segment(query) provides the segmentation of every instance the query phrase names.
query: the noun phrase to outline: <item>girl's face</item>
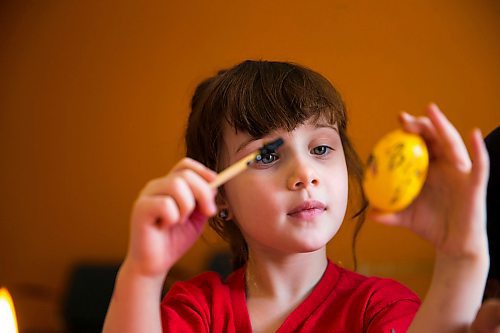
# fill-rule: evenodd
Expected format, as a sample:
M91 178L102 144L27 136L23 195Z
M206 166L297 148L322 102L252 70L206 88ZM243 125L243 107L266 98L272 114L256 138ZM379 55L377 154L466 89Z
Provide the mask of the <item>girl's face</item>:
M246 133L236 133L228 125L224 133L228 166L270 141L280 137L284 138L284 143L275 153L264 156L262 161L253 163L247 170L224 185L227 205L232 218L238 225L249 247L250 253L258 252L280 256L296 253L304 253L323 249L329 240L335 235L343 220L347 204L348 176L345 158L341 141L337 128L323 123L306 122L290 132L279 130L261 139L254 140Z

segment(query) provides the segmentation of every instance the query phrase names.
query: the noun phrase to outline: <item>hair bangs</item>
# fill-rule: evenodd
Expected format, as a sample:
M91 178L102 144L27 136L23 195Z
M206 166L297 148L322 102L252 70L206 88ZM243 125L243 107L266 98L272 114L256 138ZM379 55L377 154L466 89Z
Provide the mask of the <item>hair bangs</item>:
M345 121L345 114L343 104L339 95L328 80L308 69L297 65L284 63L262 62L244 62L223 74L219 83L219 91L225 101L225 121L237 131L243 131L256 138L264 136L277 129L283 129L290 131L307 120L318 121L325 121L329 124L344 127Z

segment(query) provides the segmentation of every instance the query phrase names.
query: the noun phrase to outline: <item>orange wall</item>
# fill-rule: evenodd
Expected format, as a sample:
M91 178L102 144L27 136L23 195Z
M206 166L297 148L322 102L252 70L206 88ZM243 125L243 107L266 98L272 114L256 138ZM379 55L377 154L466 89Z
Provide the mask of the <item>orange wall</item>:
M464 135L474 125L487 133L500 123L500 19L500 5L494 1L418 1L410 5L388 0L373 2L339 0L329 1L257 1L248 2L172 0L153 3L130 1L115 2L3 1L0 8L0 149L3 158L0 167L0 283L11 287L17 306L22 329L56 329L61 326L58 305L71 264L81 260L109 261L122 259L126 250L129 211L136 194L147 180L164 174L183 153L182 138L189 97L197 82L218 70L247 58L287 60L301 63L319 71L332 80L344 95L350 112L352 137L364 158L376 139L397 126L396 115L401 110L419 113L430 100L439 103ZM390 276L401 280L423 296L432 266L432 249L407 231L378 226L368 222L359 239L358 254L361 272ZM207 235L208 241L198 243L179 264L193 274L201 268L208 251L222 246L213 235ZM350 267L350 225L328 247L332 257ZM26 285L42 287L36 297L26 291Z

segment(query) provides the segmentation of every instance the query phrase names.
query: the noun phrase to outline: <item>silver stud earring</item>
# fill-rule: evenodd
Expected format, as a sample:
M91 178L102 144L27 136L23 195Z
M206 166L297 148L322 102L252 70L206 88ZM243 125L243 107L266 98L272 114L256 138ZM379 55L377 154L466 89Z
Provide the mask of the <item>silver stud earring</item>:
M226 220L228 217L228 210L226 209L222 209L218 214L221 219Z

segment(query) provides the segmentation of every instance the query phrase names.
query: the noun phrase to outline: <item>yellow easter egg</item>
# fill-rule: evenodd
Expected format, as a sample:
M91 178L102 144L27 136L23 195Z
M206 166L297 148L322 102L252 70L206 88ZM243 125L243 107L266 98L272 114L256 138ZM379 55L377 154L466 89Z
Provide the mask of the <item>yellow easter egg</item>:
M411 203L420 192L426 178L429 160L427 148L422 138L418 135L405 132L402 130L395 130L384 136L375 146L368 160L367 166L364 175L363 186L367 199L372 206L386 212L396 212L404 209Z

